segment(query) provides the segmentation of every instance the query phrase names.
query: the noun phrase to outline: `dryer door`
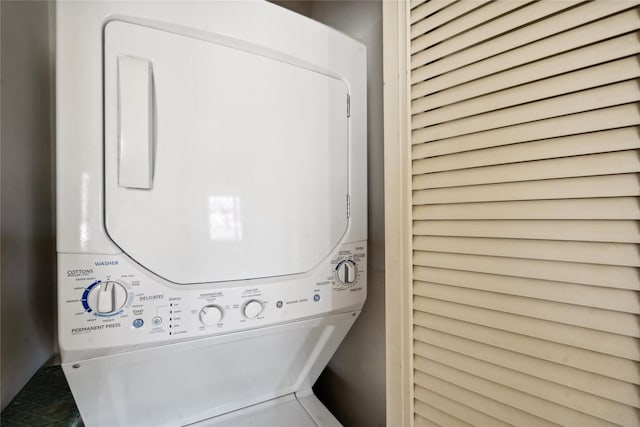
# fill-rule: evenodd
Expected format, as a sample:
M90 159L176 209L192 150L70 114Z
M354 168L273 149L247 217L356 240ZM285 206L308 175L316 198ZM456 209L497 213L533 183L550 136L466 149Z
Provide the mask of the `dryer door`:
M232 40L215 38L203 40L114 20L105 27L105 228L112 239L122 250L147 269L168 280L180 284L237 280L295 274L310 271L336 247L347 228L348 170L348 145L347 88L341 80L274 58L270 54Z

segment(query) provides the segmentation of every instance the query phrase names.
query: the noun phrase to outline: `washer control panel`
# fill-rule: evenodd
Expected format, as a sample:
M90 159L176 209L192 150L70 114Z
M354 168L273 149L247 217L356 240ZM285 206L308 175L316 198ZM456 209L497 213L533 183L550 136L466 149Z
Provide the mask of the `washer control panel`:
M199 285L176 285L155 276L122 254L113 256L72 254L59 254L59 315L61 349L66 360L74 360L74 355L87 357L87 351L97 348L120 347L226 333L291 321L302 318L362 308L366 295L366 241L342 245L334 252L333 256L308 273L298 275Z

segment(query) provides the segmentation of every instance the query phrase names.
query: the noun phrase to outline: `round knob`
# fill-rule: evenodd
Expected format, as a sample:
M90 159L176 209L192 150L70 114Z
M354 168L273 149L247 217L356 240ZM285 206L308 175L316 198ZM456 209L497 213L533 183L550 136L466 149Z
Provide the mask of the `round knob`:
M214 325L218 323L222 320L223 316L223 309L216 305L207 305L202 308L200 312L200 319L202 323L209 326Z
M256 300L250 300L244 305L243 310L243 315L247 318L252 319L258 316L263 310L263 305L260 301Z
M336 267L336 278L340 283L345 284L350 284L354 283L357 277L357 267L354 261L348 260L342 260Z
M124 307L127 301L128 293L124 285L114 281L107 281L96 284L90 291L87 299L87 303L94 312L105 315L114 314Z

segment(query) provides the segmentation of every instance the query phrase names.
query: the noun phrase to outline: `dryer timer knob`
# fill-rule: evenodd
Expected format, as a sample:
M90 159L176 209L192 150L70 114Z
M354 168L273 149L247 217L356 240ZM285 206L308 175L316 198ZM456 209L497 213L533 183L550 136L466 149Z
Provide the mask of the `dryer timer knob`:
M343 260L337 264L335 273L336 279L342 284L351 284L355 282L358 274L357 267L356 263L350 260Z

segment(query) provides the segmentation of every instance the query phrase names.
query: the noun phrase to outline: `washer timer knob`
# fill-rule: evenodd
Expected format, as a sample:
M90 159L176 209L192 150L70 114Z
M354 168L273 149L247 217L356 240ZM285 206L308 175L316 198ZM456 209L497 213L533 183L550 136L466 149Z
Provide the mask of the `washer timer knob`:
M354 261L348 260L343 260L337 264L336 269L335 275L337 280L342 284L351 284L355 282L357 278L357 267Z
M113 281L107 281L105 282L101 282L91 288L88 293L87 302L88 306L97 313L103 315L108 315L116 313L126 305L128 294L127 289L120 283Z
M220 306L214 305L207 305L202 308L200 312L200 319L202 323L208 326L214 325L218 323L222 320L223 316L223 310Z

